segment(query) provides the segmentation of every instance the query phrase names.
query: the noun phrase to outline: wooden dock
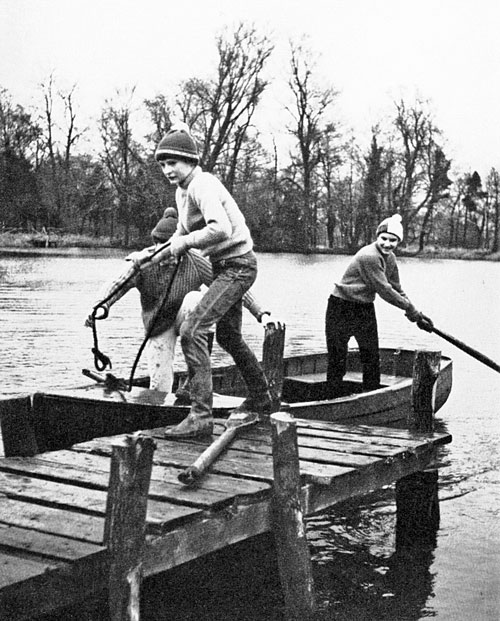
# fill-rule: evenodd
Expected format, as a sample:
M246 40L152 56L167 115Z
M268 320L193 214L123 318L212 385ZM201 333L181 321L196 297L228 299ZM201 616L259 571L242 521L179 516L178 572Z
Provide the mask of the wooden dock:
M108 585L109 555L103 541L112 449L116 436L76 444L70 449L42 453L32 457L10 457L0 459L0 620L5 621L28 619L63 607L100 593ZM273 461L270 425L258 425L241 431L229 449L222 454L196 486L187 488L178 481L178 474L200 455L211 440L165 440L161 428L141 432L154 438L156 444L147 508L147 532L143 566L145 577L158 573L272 529ZM428 467L435 459L437 447L452 441L447 433L422 433L378 427L346 425L299 420L297 424L302 513L309 515L346 499L392 483ZM222 433L225 421L217 419L214 435Z

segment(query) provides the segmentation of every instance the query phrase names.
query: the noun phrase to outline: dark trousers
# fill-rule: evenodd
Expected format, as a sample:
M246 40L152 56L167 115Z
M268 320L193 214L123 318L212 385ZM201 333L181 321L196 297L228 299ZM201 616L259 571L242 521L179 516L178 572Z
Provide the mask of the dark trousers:
M180 330L181 344L187 365L191 397L192 401L191 412L200 417L211 416L213 396L212 391L212 380L209 349L207 339L209 328L216 322L216 339L220 346L232 356L247 386L249 396L257 400L266 395L268 390L266 378L255 355L243 339L242 334L242 297L255 281L257 273L257 266L255 254L250 252L242 256L213 263L214 280L194 310L182 325Z
M347 301L332 295L328 301L325 326L328 357L327 378L328 389L330 397L342 396L342 381L345 374L349 340L353 336L358 343L363 373L363 389L368 390L377 389L380 385L380 374L379 345L377 323L374 304L370 303L366 304Z

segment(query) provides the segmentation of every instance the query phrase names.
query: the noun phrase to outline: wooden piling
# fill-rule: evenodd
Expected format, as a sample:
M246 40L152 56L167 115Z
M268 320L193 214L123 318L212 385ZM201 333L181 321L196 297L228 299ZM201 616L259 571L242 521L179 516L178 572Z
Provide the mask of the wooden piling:
M315 601L311 562L300 500L301 486L296 425L292 416L284 412L278 412L271 415L273 466L274 475L272 511L273 515L273 530L276 543L280 576L285 602L286 619L290 621L312 619L315 611Z
M0 399L0 428L3 441L3 455L7 457L12 457L31 456L36 455L39 451L34 432L32 419L33 415L31 400L29 396L21 396L12 398ZM0 448L0 456L2 452Z
M396 534L396 547L406 547L422 543L434 543L440 519L438 492L438 470L432 470L421 471L400 479L396 484L396 505L397 511ZM413 371L412 408L407 420L409 429L418 432L432 432L434 428L434 388L439 374L441 351L416 351Z
M263 348L262 367L267 379L272 401L272 412L279 410L282 392L284 377L284 356L285 326L271 326L266 327Z
M142 553L145 537L145 524L147 509L147 500L151 476L153 455L155 444L152 438L138 435L127 436L113 445L112 452L109 485L104 532L104 543L108 547L110 563L109 576L109 611L111 621L139 621L140 613L140 589L142 574Z
M432 432L434 429L434 396L435 384L439 376L441 355L441 351L431 351L417 350L415 356L413 370L412 397L412 407L408 419L408 425L409 429L422 432Z

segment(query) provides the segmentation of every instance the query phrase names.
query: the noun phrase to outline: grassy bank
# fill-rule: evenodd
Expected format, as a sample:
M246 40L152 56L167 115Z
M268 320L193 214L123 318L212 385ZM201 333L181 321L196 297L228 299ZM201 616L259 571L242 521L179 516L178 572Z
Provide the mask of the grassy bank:
M68 249L92 249L121 248L116 240L112 240L108 237L97 237L73 234L53 235L47 238L40 234L20 233L5 232L0 234L0 248L24 250L49 248ZM418 252L418 248L409 246L398 250L398 255L407 257L449 259L500 261L500 252L490 253L484 250L456 248L444 248L433 246L426 247L422 252ZM338 249L331 249L323 247L310 253L333 254L346 254L346 250ZM138 248L138 243L130 244L130 248ZM272 249L265 248L265 252L272 252ZM145 245L149 242L146 240Z

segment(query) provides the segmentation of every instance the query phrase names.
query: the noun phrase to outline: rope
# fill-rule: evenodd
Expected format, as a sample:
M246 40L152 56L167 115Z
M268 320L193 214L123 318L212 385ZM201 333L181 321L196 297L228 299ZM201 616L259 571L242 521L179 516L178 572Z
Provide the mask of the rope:
M118 287L111 291L106 298L97 304L93 309L91 316L92 320L93 340L93 347L91 350L94 355L94 367L100 372L104 371L107 367L112 368L112 364L109 357L99 350L96 320L102 320L108 317L109 312L105 304L133 278L143 267L148 265L155 256L165 250L170 246L170 240L155 249L145 262L140 265L135 264L135 269L130 273L128 277L121 282ZM177 270L177 266L175 267L170 284L166 292L170 291L172 282ZM145 345L145 341L139 353L140 356ZM166 296L162 298L161 307L166 299ZM156 313L153 322L157 319ZM149 330L146 339L149 338ZM102 313L98 316L99 310ZM132 388L130 384L129 391Z
M127 391L130 392L132 388L134 375L141 356L148 340L151 335L160 315L161 310L169 295L175 278L180 264L183 258L182 256L174 266L169 284L161 298L156 311L148 327L147 331L136 356L131 371L129 379Z

